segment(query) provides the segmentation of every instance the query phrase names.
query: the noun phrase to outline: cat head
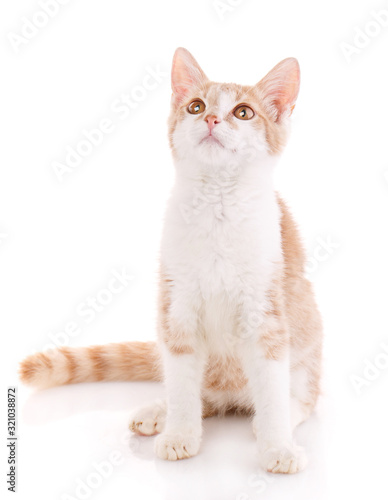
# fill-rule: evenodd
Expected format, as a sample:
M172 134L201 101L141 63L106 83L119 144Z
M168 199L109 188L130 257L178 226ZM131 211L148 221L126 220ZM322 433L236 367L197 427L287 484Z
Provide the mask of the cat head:
M234 84L218 83L210 81L192 55L185 48L178 48L175 53L172 68L172 96L169 123L170 143L176 160L192 160L203 165L214 166L222 166L247 161L260 161L263 157L278 155L282 150L286 141L289 120L299 91L300 75L299 65L296 59L292 58L285 59L277 65L261 80L253 86Z

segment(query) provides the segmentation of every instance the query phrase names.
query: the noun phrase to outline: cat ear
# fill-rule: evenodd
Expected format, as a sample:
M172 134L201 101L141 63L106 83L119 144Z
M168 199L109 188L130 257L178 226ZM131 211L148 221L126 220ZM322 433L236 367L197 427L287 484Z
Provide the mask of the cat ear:
M263 98L268 110L276 122L281 120L282 117L291 115L298 95L300 83L300 68L297 59L293 58L287 58L282 61L273 68L257 85Z
M173 95L173 100L177 105L185 98L193 87L200 87L204 82L208 81L208 79L193 56L185 49L180 47L175 52L173 60L172 69L171 80Z

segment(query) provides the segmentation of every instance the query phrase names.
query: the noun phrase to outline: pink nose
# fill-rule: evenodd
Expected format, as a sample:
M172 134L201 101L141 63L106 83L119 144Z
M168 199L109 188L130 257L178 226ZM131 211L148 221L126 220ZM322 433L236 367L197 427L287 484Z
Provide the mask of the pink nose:
M216 116L212 115L208 116L204 119L207 121L208 125L209 131L212 131L216 124L217 124L220 122Z

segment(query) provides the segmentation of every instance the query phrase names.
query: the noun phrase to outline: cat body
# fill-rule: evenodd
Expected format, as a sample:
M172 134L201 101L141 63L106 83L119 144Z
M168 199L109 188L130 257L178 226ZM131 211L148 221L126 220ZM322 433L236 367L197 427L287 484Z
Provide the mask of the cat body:
M273 183L273 171L288 136L289 120L299 89L299 64L292 57L281 62L257 84L252 87L211 82L188 51L178 48L173 60L171 114L169 120L169 135L176 173L175 183L167 206L160 255L158 343L130 343L84 348L64 348L31 356L21 364L22 381L41 387L65 383L99 380L165 380L167 399L134 411L129 427L138 434L152 435L158 433L155 443L156 454L161 458L173 460L190 457L200 450L203 417L235 411L252 415L261 466L271 472L293 473L303 469L306 463L304 452L293 442L292 429L310 415L316 403L320 388L322 325L310 285L304 276L304 254L296 226L286 206L276 192Z
M264 312L268 306L267 291L270 287L273 275L280 271L283 259L281 245L280 222L280 209L270 178L273 169L267 164L261 173L246 166L245 178L237 173L233 179L217 181L217 177L199 173L197 178L177 181L167 208L165 228L162 240L161 253L162 280L161 293L167 295L174 309L174 321L182 322L182 328L193 322L192 333L186 332L187 338L166 337L165 329L159 328L162 344L166 343L172 352L183 350L194 342L196 348L211 361L208 365L208 376L204 376L203 393L205 401L219 411L235 407L251 410L252 402L246 390L238 350L244 343L244 337L251 335L258 341L257 332L249 332L248 328L257 326L256 310L259 306ZM243 311L245 297L251 303L252 311ZM212 386L223 390L212 390ZM162 302L167 298L161 297Z

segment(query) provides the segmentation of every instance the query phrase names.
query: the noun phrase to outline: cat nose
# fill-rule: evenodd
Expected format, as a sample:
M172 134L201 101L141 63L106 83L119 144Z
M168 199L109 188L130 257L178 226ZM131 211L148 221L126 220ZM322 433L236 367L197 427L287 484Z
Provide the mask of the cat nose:
M212 131L212 130L215 126L215 125L219 123L220 121L217 116L213 115L208 115L210 116L205 117L206 122L207 120L209 130Z

